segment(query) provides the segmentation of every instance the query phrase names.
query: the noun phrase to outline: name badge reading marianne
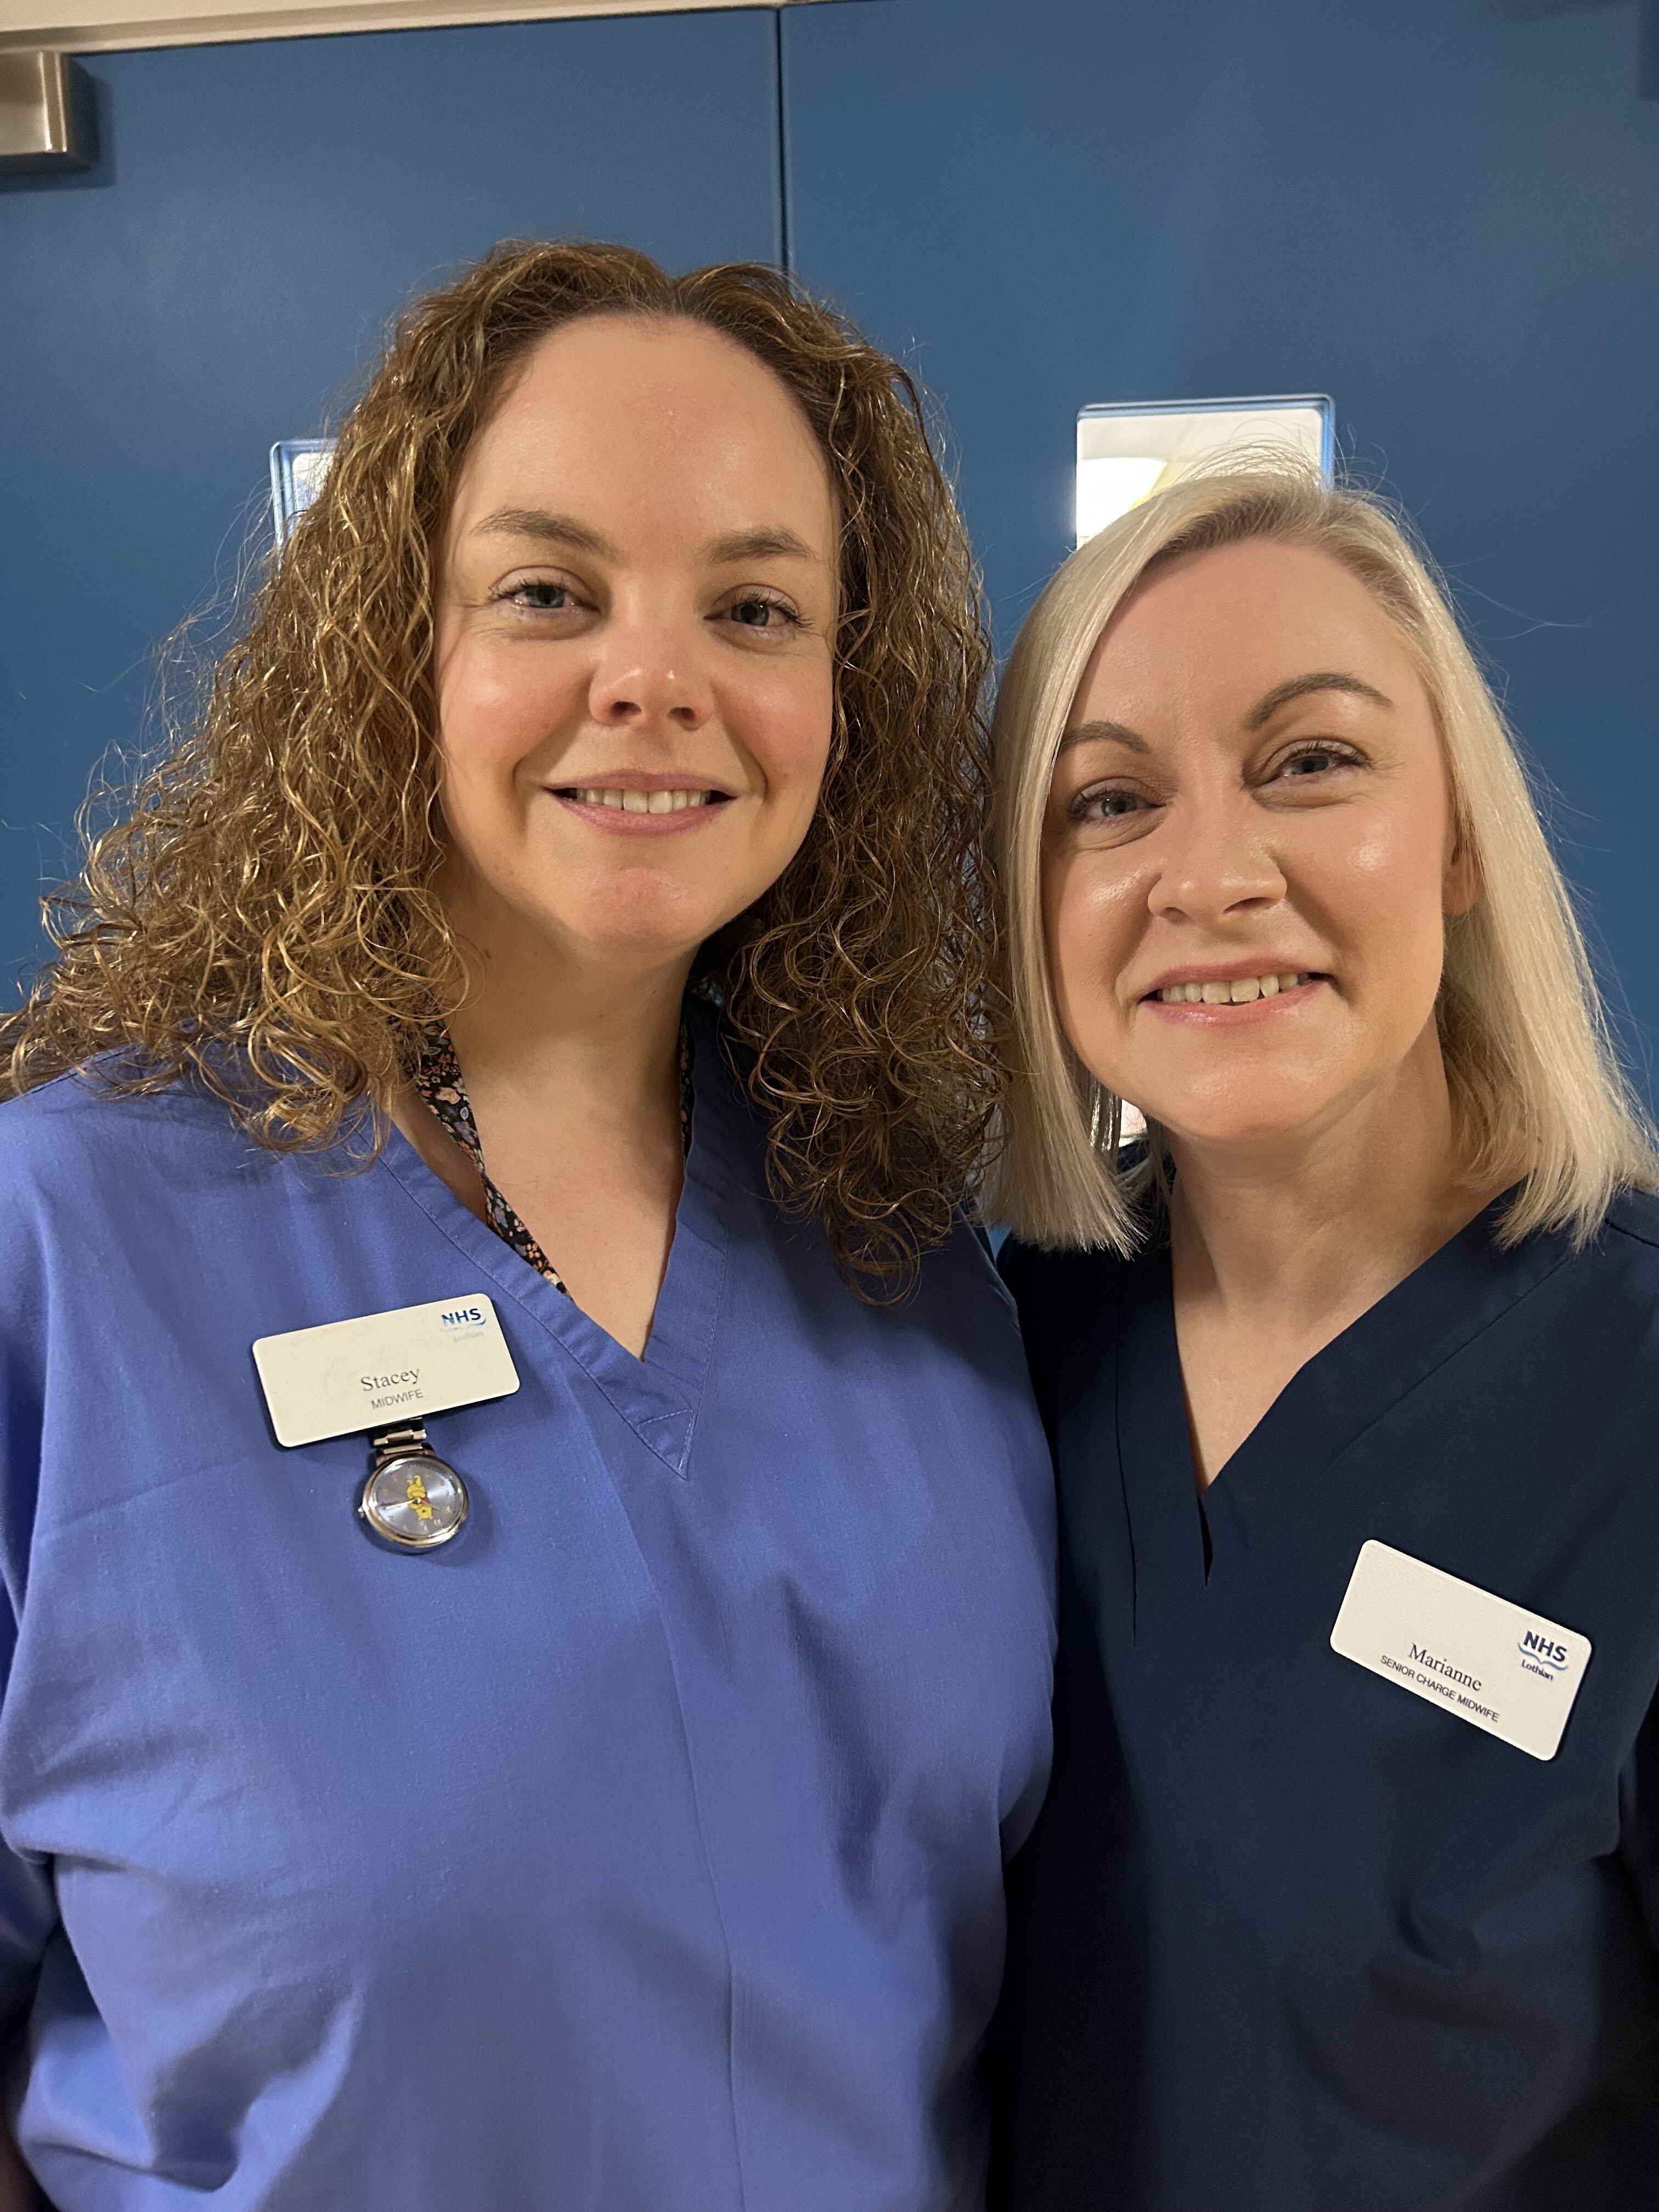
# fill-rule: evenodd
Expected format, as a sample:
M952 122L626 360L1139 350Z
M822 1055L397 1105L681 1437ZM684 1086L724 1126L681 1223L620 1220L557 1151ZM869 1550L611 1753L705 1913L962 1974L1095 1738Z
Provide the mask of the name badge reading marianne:
M254 1341L252 1352L275 1432L281 1445L291 1447L424 1419L442 1411L515 1393L520 1382L490 1298L474 1293L460 1299L440 1300L268 1336Z
M1540 1760L1553 1758L1592 1652L1589 1638L1373 1539L1363 1545L1329 1640L1334 1651Z

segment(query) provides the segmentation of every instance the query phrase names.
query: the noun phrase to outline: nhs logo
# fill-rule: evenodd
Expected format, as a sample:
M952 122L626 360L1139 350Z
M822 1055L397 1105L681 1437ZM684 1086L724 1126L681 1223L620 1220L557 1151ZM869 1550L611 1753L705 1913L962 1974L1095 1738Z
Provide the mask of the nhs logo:
M1516 1646L1523 1658L1537 1664L1540 1663L1558 1672L1565 1668L1569 1662L1569 1656L1564 1645L1542 1632L1528 1629Z
M447 1335L471 1334L482 1332L487 1326L486 1316L482 1308L476 1304L465 1304L441 1310L439 1316L443 1334Z

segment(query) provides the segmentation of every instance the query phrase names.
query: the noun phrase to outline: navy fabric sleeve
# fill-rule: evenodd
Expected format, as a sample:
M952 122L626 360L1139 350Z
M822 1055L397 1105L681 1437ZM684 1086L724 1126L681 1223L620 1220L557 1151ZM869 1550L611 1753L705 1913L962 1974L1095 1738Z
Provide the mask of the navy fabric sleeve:
M1620 1855L1628 1871L1650 1937L1659 1946L1659 1709L1658 1705L1650 1712L1620 1781L1623 1810Z
M1650 1938L1659 1948L1659 1700L1649 1711L1620 1778L1621 1806L1620 1856L1629 1874ZM1651 1201L1643 1203L1626 1198L1615 1210L1613 1227L1635 1248L1659 1251L1659 1233Z

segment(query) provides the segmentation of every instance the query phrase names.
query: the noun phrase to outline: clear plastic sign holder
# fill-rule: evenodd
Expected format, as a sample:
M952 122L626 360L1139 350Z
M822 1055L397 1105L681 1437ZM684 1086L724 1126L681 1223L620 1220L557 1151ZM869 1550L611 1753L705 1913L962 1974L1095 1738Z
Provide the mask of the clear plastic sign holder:
M1257 453L1288 452L1318 467L1328 481L1333 472L1334 452L1334 404L1323 395L1275 396L1087 405L1079 412L1076 435L1076 542L1081 544L1158 489L1183 476Z
M285 543L301 514L313 502L325 477L335 449L333 440L311 439L279 441L270 449L273 520L277 546Z

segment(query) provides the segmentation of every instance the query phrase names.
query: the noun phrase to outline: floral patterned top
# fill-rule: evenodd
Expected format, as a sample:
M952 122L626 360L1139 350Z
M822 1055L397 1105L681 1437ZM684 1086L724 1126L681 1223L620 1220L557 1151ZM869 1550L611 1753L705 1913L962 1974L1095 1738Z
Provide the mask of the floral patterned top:
M459 1060L446 1026L440 1021L428 1030L411 1080L417 1093L449 1135L470 1158L482 1182L489 1224L518 1255L562 1291L569 1292L552 1262L489 1175ZM683 1151L690 1155L693 1100L692 1053L689 1028L682 1020L679 1036L679 1109Z

